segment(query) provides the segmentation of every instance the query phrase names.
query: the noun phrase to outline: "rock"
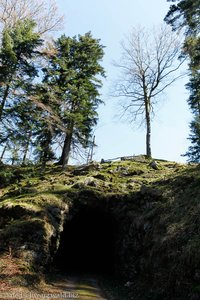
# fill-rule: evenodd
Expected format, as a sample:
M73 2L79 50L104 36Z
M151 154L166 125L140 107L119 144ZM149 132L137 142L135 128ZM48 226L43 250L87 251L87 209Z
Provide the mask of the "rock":
M137 170L129 170L129 169L125 172L121 174L124 176L137 176L145 173L144 172L144 171L139 169Z
M149 165L150 167L156 170L159 170L159 167L157 162L156 161L152 161Z
M83 183L84 185L89 186L97 187L98 185L97 181L92 177L89 177L85 179Z
M101 169L101 165L99 163L93 162L92 163L85 165L82 166L78 168L73 171L73 175L84 175L88 173L90 171L100 170Z
M88 177L83 180L81 180L77 182L73 185L73 188L76 188L81 189L87 186L91 186L96 187L98 186L98 181L94 179L96 178L93 177Z

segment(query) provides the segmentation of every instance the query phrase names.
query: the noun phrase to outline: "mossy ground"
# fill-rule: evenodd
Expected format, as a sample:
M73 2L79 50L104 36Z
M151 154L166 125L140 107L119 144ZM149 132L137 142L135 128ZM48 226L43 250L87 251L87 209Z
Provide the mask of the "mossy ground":
M174 162L162 161L157 161L158 169L153 169L149 164L149 160L143 159L139 161L124 161L99 164L95 163L90 166L70 166L64 171L58 166L48 165L45 170L41 170L41 166L0 166L0 236L1 244L0 271L5 275L3 279L5 284L13 278L13 284L18 276L21 280L29 275L33 278L37 271L34 267L35 262L32 250L39 252L43 249L49 250L49 237L52 236L52 231L58 230L59 224L57 211L62 210L67 205L71 207L76 200L85 201L84 195L92 195L92 201L113 200L112 207L115 214L122 224L120 243L125 245L119 254L123 258L120 264L125 265L123 286L128 280L132 283L125 290L131 298L134 293L136 299L181 299L183 288L186 295L192 299L198 299L200 290L200 240L199 236L200 220L200 165L194 165L178 164ZM6 263L12 258L13 268L17 273L9 274L10 263ZM23 246L28 247L25 252L21 255ZM39 245L37 251L35 244Z

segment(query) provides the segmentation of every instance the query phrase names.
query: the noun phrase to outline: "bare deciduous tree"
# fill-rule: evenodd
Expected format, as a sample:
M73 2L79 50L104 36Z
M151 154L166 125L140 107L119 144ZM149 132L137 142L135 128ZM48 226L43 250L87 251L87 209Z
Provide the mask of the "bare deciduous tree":
M18 20L31 19L35 20L38 28L38 32L41 34L52 31L55 31L61 28L63 21L63 17L59 14L57 5L55 0L15 0L0 0L0 23L2 27L9 26L14 26Z
M178 79L181 75L176 72L179 69L183 62L178 59L181 49L181 41L179 36L173 32L169 26L159 26L159 28L155 28L150 31L147 31L143 28L133 28L131 33L121 44L123 51L120 63L115 63L115 66L121 69L121 75L118 79L114 88L114 96L122 98L121 104L123 116L127 115L130 122L137 121L139 116L145 122L146 128L146 153L147 157L151 157L151 120L154 106L155 106L158 100L158 96L169 86Z

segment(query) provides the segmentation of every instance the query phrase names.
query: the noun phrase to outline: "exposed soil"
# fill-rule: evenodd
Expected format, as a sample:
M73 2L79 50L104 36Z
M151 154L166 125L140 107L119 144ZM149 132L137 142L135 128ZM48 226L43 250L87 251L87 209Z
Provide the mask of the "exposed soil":
M11 299L16 300L22 299L24 300L47 299L61 300L65 299L94 300L106 300L103 292L99 285L97 277L89 276L84 275L82 276L56 276L55 278L48 280L48 283L44 283L36 288L15 287L11 287L4 285L1 286L0 295L0 300L7 300Z

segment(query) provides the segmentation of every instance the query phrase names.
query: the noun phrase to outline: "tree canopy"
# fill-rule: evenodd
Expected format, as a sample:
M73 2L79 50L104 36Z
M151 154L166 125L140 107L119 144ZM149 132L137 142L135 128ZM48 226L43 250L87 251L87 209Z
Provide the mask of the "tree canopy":
M186 154L188 157L189 161L193 161L198 162L200 161L200 99L200 93L199 89L200 83L200 37L200 5L199 0L190 0L172 1L170 2L178 2L175 4L171 5L169 11L166 16L165 19L166 22L171 25L174 30L185 29L185 40L182 48L183 50L183 55L189 58L189 70L190 68L189 82L186 86L190 93L188 103L194 116L194 118L190 125L191 133L189 137L192 144Z
M197 33L200 31L200 5L199 0L166 0L169 2L173 2L173 3L177 2L176 4L172 4L165 18L165 21L172 26L174 30L176 30L185 27L186 31L186 34Z
M44 42L41 38L41 34L35 30L36 25L33 20L20 20L12 27L6 26L3 31L0 53L0 76L1 88L0 92L1 98L0 109L1 129L0 140L2 148L2 160L5 153L14 149L15 159L11 158L13 163L17 160L25 163L31 148L30 155L45 166L46 162L59 157L56 149L60 147L62 154L59 160L63 167L67 165L70 155L81 149L87 149L92 141L92 131L98 120L97 108L101 102L99 91L102 85L101 78L105 73L100 63L104 54L103 47L98 39L93 38L90 33L71 38L63 35L52 43L44 52L41 48Z
M28 19L34 21L36 25L38 33L43 34L45 33L59 30L62 26L63 20L63 16L59 13L57 5L55 0L0 0L0 27L4 28L5 27L14 27L20 21L24 21Z

